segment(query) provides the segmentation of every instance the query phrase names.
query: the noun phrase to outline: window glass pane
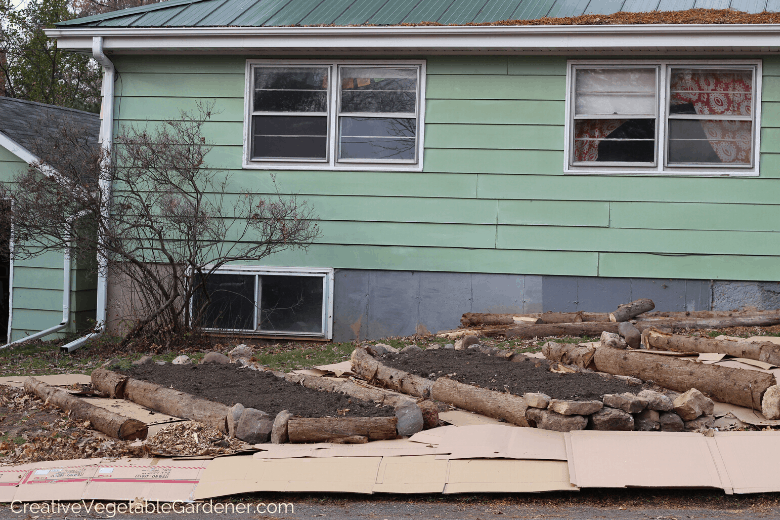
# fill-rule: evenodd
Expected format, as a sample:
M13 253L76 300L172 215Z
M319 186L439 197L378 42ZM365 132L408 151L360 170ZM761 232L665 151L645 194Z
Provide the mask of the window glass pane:
M653 163L655 159L655 119L611 119L601 120L576 120L574 132L575 145L574 154L574 160L578 162L614 162Z
M656 98L657 85L656 80L656 69L639 69L635 68L625 69L576 69L575 82L575 115L642 115L655 116L657 107Z
M670 81L670 114L731 115L752 116L752 100L753 74L752 70L722 70L678 69L671 70Z
M750 165L752 155L752 122L746 121L669 119L669 146L668 156L670 164L714 164L725 163Z
M264 331L289 332L322 333L323 311L323 278L311 276L294 276L262 275L261 280L261 307L260 329Z
M408 118L375 118L341 117L340 122L340 136L339 159L393 159L414 160L416 143L416 119Z
M223 274L211 274L206 283L205 291L200 291L195 295L193 309L196 317L201 307L206 306L202 317L202 326L206 328L252 330L254 326L255 307L255 277L251 275Z
M252 158L296 158L325 159L327 152L327 117L323 116L253 116Z
M417 92L417 69L409 69L378 67L343 67L341 71L341 112L348 112L414 113L416 108Z
M328 68L297 67L256 67L255 71L253 111L282 112L327 112Z

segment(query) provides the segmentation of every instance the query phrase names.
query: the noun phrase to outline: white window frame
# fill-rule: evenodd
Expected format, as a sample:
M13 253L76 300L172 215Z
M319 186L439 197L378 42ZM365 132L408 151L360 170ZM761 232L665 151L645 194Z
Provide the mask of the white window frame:
M250 59L246 61L245 76L243 152L243 169L280 170L315 170L342 171L394 171L423 172L424 131L424 121L426 93L426 60L282 60ZM417 127L415 157L415 161L392 159L338 159L339 136L338 132L339 108L341 90L340 77L340 68L353 66L366 67L416 67L418 72L416 113L415 115ZM269 159L251 160L251 138L253 106L253 70L256 66L287 67L329 67L328 110L328 128L326 160ZM361 116L350 112L349 116Z
M564 153L564 173L584 175L625 175L670 176L759 176L760 160L762 72L762 60L646 60L637 59L633 60L569 60L567 66L565 116ZM693 167L669 165L667 156L668 114L668 103L670 84L668 79L670 69L686 66L693 68L722 69L732 70L742 68L754 70L752 127L753 139L753 154L750 165L720 164L705 165ZM574 77L577 68L648 68L657 67L657 93L656 156L653 164L646 166L635 166L600 164L575 164L573 160L574 148Z
M253 330L239 329L203 328L204 331L216 333L230 333L257 336L302 337L310 337L314 339L323 339L332 340L333 320L333 300L334 268L293 267L248 266L238 265L228 265L215 270L212 274L220 275L225 274L255 276L255 308ZM258 277L263 275L282 276L302 276L321 277L323 281L323 302L322 333L271 331L259 330L259 315L261 311L260 305L261 297ZM195 298L190 302L191 310Z

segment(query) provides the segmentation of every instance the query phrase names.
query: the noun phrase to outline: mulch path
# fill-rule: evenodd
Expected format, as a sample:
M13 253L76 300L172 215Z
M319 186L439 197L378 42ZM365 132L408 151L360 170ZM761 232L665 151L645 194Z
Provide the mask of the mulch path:
M601 399L604 394L629 392L635 394L650 386L635 385L613 377L605 377L596 373L555 373L550 371L550 364L548 360L519 355L515 358L523 361L508 361L499 357L490 356L472 349L458 351L450 349L429 349L418 353L386 354L379 360L384 364L430 379L447 376L459 382L493 390L520 395L529 392L540 392L557 399L574 400L584 400Z
M296 415L303 417L336 417L340 416L361 417L383 417L394 416L395 412L392 407L381 406L339 394L316 391L278 378L270 372L262 372L238 367L232 364L207 363L194 365L149 364L133 367L126 373L134 378L147 381L231 406L237 403L274 415L285 409Z

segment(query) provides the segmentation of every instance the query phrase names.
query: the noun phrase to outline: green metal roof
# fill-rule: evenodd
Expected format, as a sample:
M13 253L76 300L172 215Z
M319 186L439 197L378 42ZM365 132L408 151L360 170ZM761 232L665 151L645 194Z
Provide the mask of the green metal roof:
M395 25L406 23L434 22L459 25L516 19L527 20L548 17L573 17L585 14L611 14L622 11L629 12L678 11L694 8L725 9L730 8L748 13L775 12L780 11L780 0L169 0L164 2L71 20L56 24L60 27L222 27L226 26L261 27L308 25Z

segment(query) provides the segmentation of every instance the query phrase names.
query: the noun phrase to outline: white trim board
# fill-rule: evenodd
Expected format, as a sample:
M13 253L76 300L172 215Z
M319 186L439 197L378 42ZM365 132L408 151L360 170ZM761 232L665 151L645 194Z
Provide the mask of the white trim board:
M0 131L0 146L1 146L9 151L20 159L28 164L33 164L39 162L39 158L37 157L28 150Z

